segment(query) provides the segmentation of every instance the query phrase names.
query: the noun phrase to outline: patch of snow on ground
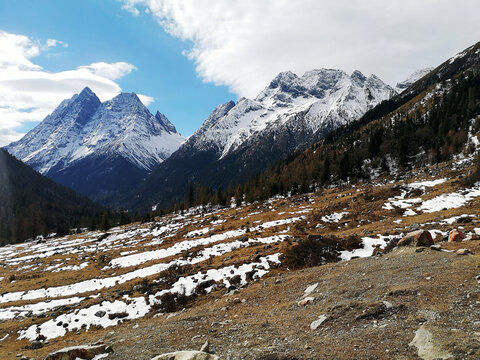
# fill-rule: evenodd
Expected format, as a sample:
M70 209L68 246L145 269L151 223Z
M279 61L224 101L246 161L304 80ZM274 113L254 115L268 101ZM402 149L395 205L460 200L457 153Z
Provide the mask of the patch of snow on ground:
M408 216L412 216L417 215L417 213L411 209L410 208L406 210L403 215L404 217Z
M85 325L87 332L92 325L102 326L104 328L117 325L120 321L135 319L143 317L150 311L150 307L143 297L131 298L124 296L124 301L116 300L113 302L106 301L86 308L63 314L40 325L33 325L24 330L20 330L20 335L18 339L26 339L33 341L40 335L44 336L48 339L52 339L63 336L69 331L79 330ZM127 313L128 315L121 319L117 317L110 319L109 314ZM101 317L94 315L100 311L104 311L105 315ZM67 324L66 329L63 324Z
M426 180L426 181L410 183L406 185L407 187L415 189L424 189L427 187L436 187L434 186L444 183L447 179L445 178L441 178L443 179L429 180L431 181Z
M280 263L279 256L280 258L281 253L278 253L264 257L261 257L258 262L249 263L243 264L238 267L233 266L229 266L217 269L210 269L206 271L206 273L199 272L196 274L185 277L181 277L176 283L174 283L171 289L161 291L150 298L150 303L159 301L154 299L167 293L179 293L188 296L192 295L198 285L203 282L211 280L218 282L222 282L227 288L231 285L229 281L232 277L239 275L241 279L241 284L247 284L246 277L247 273L255 270L254 278L258 278L264 276L270 268L270 263Z
M446 209L450 209L462 207L464 205L468 202L479 196L480 196L480 185L476 185L475 187L448 194L444 194L440 195L428 200L424 201L418 209L426 213L430 213L440 211Z
M373 250L376 246L380 246L380 248L384 248L389 241L402 235L387 235L389 236L378 235L378 238L366 237L362 237L363 248L359 249L355 249L351 251L346 250L341 252L341 260L349 260L353 257L368 257L372 255Z
M339 222L344 216L348 215L348 212L335 212L331 214L323 216L321 219L324 222L328 222L330 223L335 222Z
M48 302L41 302L33 304L29 304L21 306L16 306L5 308L0 309L0 321L3 321L20 317L24 317L30 313L36 316L44 313L47 311L60 306L71 305L77 304L86 298L74 297L72 298L55 300Z

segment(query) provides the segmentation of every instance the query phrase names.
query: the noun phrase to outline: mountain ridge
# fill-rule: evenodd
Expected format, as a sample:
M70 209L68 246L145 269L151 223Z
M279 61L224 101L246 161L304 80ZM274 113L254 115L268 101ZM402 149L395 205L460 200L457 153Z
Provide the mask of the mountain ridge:
M135 93L121 93L112 99L102 103L94 93L87 87L70 99L65 100L36 127L18 141L11 144L4 148L15 156L43 174L66 186L70 187L91 198L108 204L115 201L115 196L137 184L157 165L166 159L185 139L176 131L175 127L160 111L154 116L143 104ZM106 175L112 182L102 180ZM126 177L126 181L122 181L122 177ZM103 184L101 188L97 188L99 184Z
M152 202L167 203L180 200L190 183L200 183L214 188L223 187L243 181L292 151L301 150L317 141L340 125L354 121L375 105L391 97L396 91L374 75L367 77L357 71L348 76L344 71L331 69L318 69L307 72L300 77L289 71L278 74L262 92L254 99L241 98L236 102L230 101L216 107L200 128L165 161L154 170L134 195L130 196L137 204L129 203L132 207L140 206L147 207L147 202L153 197ZM161 191L151 191L155 184L162 184Z

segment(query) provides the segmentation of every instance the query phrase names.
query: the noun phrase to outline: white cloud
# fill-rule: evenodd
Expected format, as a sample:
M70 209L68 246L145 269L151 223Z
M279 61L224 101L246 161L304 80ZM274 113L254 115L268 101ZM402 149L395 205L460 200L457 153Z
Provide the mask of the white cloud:
M127 2L122 6L122 10L123 9L131 13L135 16L138 16L140 12L139 11L135 6Z
M114 81L131 72L136 67L124 62L110 63L98 62L72 70L57 72L48 72L32 62L31 59L53 46L61 45L66 47L66 43L53 39L48 39L44 45L23 35L11 34L0 30L0 146L6 145L24 135L20 129L27 122L37 122L42 120L56 108L62 100L69 98L80 91L86 86L90 87L102 101L108 100L121 92L120 86ZM142 96L142 101L148 104L154 101L152 97Z
M47 48L52 47L57 47L55 46L60 45L66 48L67 46L68 48L68 44L62 41L54 39L47 39L46 44L46 46Z
M339 68L349 72L358 69L367 74L374 73L393 85L417 69L438 64L480 39L480 28L477 21L480 8L479 0L462 0L458 2L446 0L364 0L360 1L342 0L240 0L123 0L125 8L138 16L140 6L150 10L162 27L174 36L193 44L186 54L196 63L197 72L203 80L227 86L240 96L255 97L279 71L290 70L300 74L314 68Z
M116 80L128 74L137 68L134 65L124 62L109 63L101 62L97 62L86 66L79 67L79 69L84 69L88 70L94 74L104 77L111 80Z
M141 94L137 94L138 97L142 103L146 106L147 106L154 102L155 100L154 98L146 95Z

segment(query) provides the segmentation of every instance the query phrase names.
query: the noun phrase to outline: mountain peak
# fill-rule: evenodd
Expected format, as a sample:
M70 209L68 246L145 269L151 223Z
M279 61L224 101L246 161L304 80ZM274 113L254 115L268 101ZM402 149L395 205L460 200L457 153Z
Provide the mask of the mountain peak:
M351 76L352 80L356 81L362 84L367 80L367 78L363 73L358 70L353 71L353 72Z
M79 97L92 96L96 96L96 95L87 85L78 95Z
M271 82L269 85L269 88L274 89L283 85L285 85L289 84L293 81L299 77L291 71L283 71L285 72L280 72Z

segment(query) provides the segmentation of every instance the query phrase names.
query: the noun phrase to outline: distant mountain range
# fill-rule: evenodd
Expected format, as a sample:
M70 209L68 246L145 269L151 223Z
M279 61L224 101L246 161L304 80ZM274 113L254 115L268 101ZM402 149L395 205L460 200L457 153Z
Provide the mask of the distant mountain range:
M215 188L234 185L264 170L267 166L284 157L292 151L302 150L319 140L334 129L356 120L374 106L396 94L395 90L374 75L367 77L357 70L350 75L340 70L321 69L307 72L300 77L290 72L280 73L254 100L243 98L236 103L231 101L217 107L198 130L176 151L165 161L156 168L130 199L129 205L137 208L146 208L157 203L163 206L173 201L180 201L191 183L198 183Z
M52 114L46 117L43 121L20 140L9 145L5 149L13 155L44 175L87 196L92 199L107 204L115 204L119 195L128 191L142 181L152 169L164 160L186 140L180 135L166 117L158 112L154 117L134 93L122 93L103 104L89 88L85 88L81 93L61 103Z
M134 93L123 93L104 103L87 87L79 94L62 102L52 114L20 140L7 146L6 150L38 171L59 183L69 187L94 200L115 208L123 207L142 211L157 206L167 206L183 200L188 189L197 184L215 190L219 188L226 189L246 181L293 152L301 152L337 130L351 124L357 127L394 109L433 84L449 78L466 66L461 53L435 70L425 69L417 71L394 89L374 75L366 76L355 70L350 76L341 70L327 69L311 70L300 76L288 71L280 73L255 99L241 98L238 102L230 101L218 106L195 133L187 139L183 138L165 116L157 112L154 117Z

